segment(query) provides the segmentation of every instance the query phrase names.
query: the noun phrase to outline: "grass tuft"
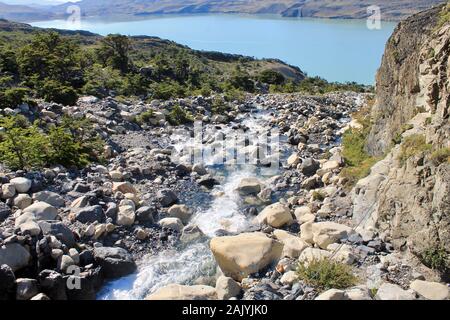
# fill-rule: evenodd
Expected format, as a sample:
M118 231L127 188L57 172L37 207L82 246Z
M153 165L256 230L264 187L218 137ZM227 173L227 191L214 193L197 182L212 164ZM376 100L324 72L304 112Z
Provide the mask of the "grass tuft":
M298 278L307 284L314 287L320 291L323 291L331 289L345 289L354 286L358 279L353 275L351 267L347 265L327 259L323 259L321 260L314 260L306 265L301 263L298 265L297 272Z

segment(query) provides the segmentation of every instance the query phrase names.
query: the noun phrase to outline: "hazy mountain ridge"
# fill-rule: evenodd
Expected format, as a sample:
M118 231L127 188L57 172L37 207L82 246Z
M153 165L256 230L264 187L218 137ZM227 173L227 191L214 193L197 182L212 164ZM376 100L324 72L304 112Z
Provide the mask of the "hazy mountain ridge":
M185 14L208 13L234 13L257 14L277 14L287 17L347 18L365 18L369 16L367 8L372 5L380 6L383 20L401 20L413 14L441 3L446 0L415 0L411 1L397 0L313 0L278 0L274 1L264 0L145 0L84 0L76 3L80 7L83 16L134 15L138 16L158 14ZM41 20L64 17L68 7L75 3L68 2L45 10L39 10L25 6L7 5L0 2L0 18L24 21L29 20Z

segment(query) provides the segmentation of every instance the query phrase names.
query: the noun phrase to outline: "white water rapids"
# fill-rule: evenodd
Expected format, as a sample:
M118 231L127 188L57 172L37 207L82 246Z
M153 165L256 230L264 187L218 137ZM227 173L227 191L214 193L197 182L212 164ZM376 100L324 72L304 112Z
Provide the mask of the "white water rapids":
M207 209L196 211L189 224L197 225L208 238L203 240L179 245L176 249L162 251L157 254L145 258L138 262L138 271L130 276L108 283L99 294L98 298L108 300L112 299L131 300L142 299L160 288L169 284L193 284L195 280L203 276L213 276L216 272L216 262L209 248L209 238L213 237L218 230L224 230L234 233L239 233L250 229L253 225L251 219L242 213L242 199L236 191L237 186L243 178L256 177L263 183L272 177L260 174L255 165L231 166L222 166L218 169L210 164L215 163L213 158L205 158L204 163L210 170L217 169L216 173L224 175L224 181L213 189L212 193L216 195L211 203L206 205ZM243 119L242 124L249 129L249 133L257 135L269 129L268 121L271 117L266 110L258 110L253 114ZM180 150L186 147L190 147L194 144L193 140L185 134L174 132L171 138L174 148ZM226 134L232 130L231 125L226 125L219 131ZM256 140L251 142L255 145L260 141ZM280 150L282 154L284 146L280 145ZM280 172L274 172L274 176Z

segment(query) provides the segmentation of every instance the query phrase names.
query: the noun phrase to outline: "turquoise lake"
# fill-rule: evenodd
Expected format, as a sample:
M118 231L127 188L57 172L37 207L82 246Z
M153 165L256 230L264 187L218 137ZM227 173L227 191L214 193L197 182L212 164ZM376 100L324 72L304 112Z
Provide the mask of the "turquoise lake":
M367 27L365 20L312 19L302 18L282 18L275 16L232 15L178 15L176 16L154 16L143 19L120 19L82 18L81 23L76 25L63 20L46 21L32 23L33 26L63 29L81 29L104 35L115 33L127 35L149 35L171 40L198 50L208 50L240 54L262 58L276 58L299 67L311 76L320 76L330 81L354 81L365 84L374 84L376 71L380 64L385 44L395 28L396 23L382 22L381 29L372 30Z

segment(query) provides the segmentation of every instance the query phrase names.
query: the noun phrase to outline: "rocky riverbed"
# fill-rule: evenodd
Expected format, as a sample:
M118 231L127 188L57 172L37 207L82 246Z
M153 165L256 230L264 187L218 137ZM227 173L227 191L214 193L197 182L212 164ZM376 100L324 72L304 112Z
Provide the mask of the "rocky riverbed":
M82 97L74 108L40 102L36 108L24 105L15 110L7 109L4 113L34 115L48 122L56 122L65 114L78 118L89 118L107 143L104 152L107 163L90 165L83 169L54 167L39 171L11 171L3 167L0 176L0 298L24 300L71 299L240 299L250 300L273 299L298 300L327 299L446 299L449 291L445 285L424 281L424 275L375 230L355 231L352 197L344 187L345 181L339 174L345 164L341 152L340 143L343 132L350 127L359 125L350 116L366 103L367 95L347 92L314 97L296 94L247 96L243 102L229 102L225 113L212 113L213 99L200 97L163 102L120 101L110 98ZM333 289L322 293L298 279L295 271L299 262L307 262L320 258L329 258L351 266L358 277L358 285L346 290ZM167 120L170 111L178 105L203 123L199 130L193 123L171 127ZM242 164L222 144L236 132L243 133L245 138L236 138L245 154L256 161ZM192 161L191 155L204 152L204 148L215 150L199 162ZM151 116L145 124L138 124L136 117L151 110Z

